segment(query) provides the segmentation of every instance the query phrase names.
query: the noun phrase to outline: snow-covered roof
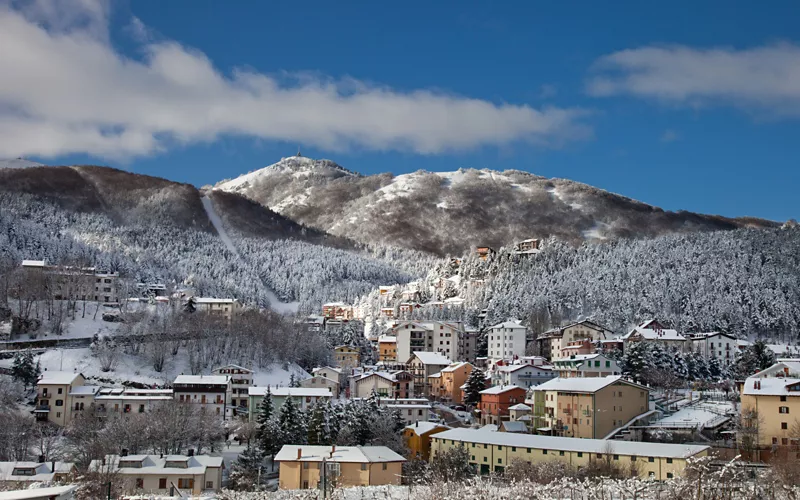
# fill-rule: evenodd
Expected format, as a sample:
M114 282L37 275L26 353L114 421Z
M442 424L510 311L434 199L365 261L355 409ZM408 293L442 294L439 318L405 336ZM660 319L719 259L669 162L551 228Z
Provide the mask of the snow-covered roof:
M441 378L442 374L441 372L437 372L428 376L429 380L431 378Z
M292 387L275 387L269 388L273 397L285 397L289 396L296 397L331 397L331 391L326 388L314 388ZM268 387L248 387L248 396L263 396L266 394Z
M497 394L501 394L512 390L519 389L523 389L515 385L497 385L484 390L480 391L480 394L486 394L490 395Z
M554 362L559 363L557 362L574 361L581 361L590 360L602 355L599 353L593 353L591 354L584 354L572 355L569 357L556 360Z
M490 328L493 329L498 329L502 328L511 329L521 329L519 328L525 329L526 327L521 324L517 321L510 320L495 325Z
M224 369L236 369L244 371L248 373L253 373L253 370L246 368L236 364L229 364L215 368L212 372L216 373Z
M471 364L467 362L457 362L459 363L454 363L445 368L440 371L443 372L453 372L462 368L466 366Z
M215 385L227 385L229 380L228 375L180 375L175 378L173 385L182 384L192 384Z
M699 333L690 333L686 336L693 340L700 340L712 338L718 336L723 336L728 338L732 340L736 340L736 338L732 335L720 332L703 332Z
M432 435L432 439L443 439L468 443L487 444L516 447L603 454L610 453L629 456L643 456L665 458L686 458L694 456L709 449L709 446L627 441L575 438L520 434L514 434L499 432L491 432L481 429L460 428L446 431Z
M137 455L126 456L108 455L104 466L100 460L93 460L90 465L89 470L103 470L107 467L112 471L117 470L120 474L143 475L163 475L180 473L182 475L203 475L208 467L217 468L222 467L224 458L205 455L183 456ZM119 467L120 463L125 466L125 462L140 462L142 467ZM185 463L186 467L167 467L167 462L178 462Z
M531 411L532 409L531 407L523 403L519 403L509 407L509 410L526 411Z
M752 377L746 379L742 394L746 395L767 396L800 396L800 378L758 378ZM792 386L795 390L788 390Z
M86 396L95 395L99 390L101 386L78 386L72 388L69 393L69 395Z
M411 354L416 357L425 365L442 365L446 366L452 364L452 361L440 353L436 352L415 351Z
M525 423L521 421L505 421L500 424L502 428L505 432L512 433L527 433L527 427Z
M38 384L47 385L68 385L73 383L81 374L80 373L65 371L44 371L38 380Z
M740 339L736 341L737 346L740 347L746 347L751 345L751 342L744 340Z
M347 305L343 302L331 302L323 304L323 307L343 307Z
M34 462L18 462L11 461L7 462L0 462L0 481L34 481L39 482L52 481L55 473L67 474L71 472L76 468L73 462L55 462L55 470L52 466L52 462L46 462L42 463ZM35 473L33 475L13 474L14 469L34 469Z
M675 341L685 341L686 339L683 335L679 334L676 330L672 329L653 330L651 329L643 328L636 326L630 332L622 337L623 341L629 339L632 335L637 334L646 340Z
M315 373L319 371L326 370L330 370L340 374L343 372L340 368L325 366L323 367L319 367L312 369L312 373Z
M406 425L405 429L410 429L414 431L417 435L421 436L430 432L437 429L449 429L449 427L444 425L432 422L424 421L418 421L414 424Z
M380 335L378 339L379 344L380 343L395 343L398 341L397 340L396 336L384 335Z
M530 388L534 391L558 391L567 392L594 393L612 384L619 382L631 385L637 385L624 379L620 376L607 376L605 377L579 377L563 378L561 377L550 380L540 385Z
M231 304L237 302L237 299L231 298L222 298L200 297L194 297L195 303L200 304Z
M754 378L777 377L800 377L800 359L778 359L776 363L769 367L752 375Z
M284 445L274 458L277 462L286 461L320 462L325 458L327 462L353 463L405 462L405 458L385 446L323 446L301 445Z
M41 488L36 488L21 490L12 490L0 492L0 500L36 500L48 498L67 498L62 496L70 493L77 489L77 485L64 485L62 486L57 486Z
M363 373L355 382L359 382L373 376L377 376L385 379L391 382L395 382L396 380L395 376L391 373L382 371L376 371L372 372Z
M46 261L44 260L29 260L25 259L27 260L22 260L22 267L45 267L46 265Z
M479 430L487 432L497 432L499 429L498 425L494 424L487 424L480 428Z
M547 370L549 368L545 368L543 364L538 366L527 364L513 364L511 365L496 365L495 367L496 371L501 372L508 372L512 373L522 369L527 369L536 370L543 369Z

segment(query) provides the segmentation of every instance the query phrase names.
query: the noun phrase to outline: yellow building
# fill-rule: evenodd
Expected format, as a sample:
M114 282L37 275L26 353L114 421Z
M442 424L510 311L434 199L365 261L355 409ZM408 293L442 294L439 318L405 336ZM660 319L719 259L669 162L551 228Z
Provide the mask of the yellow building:
M381 335L378 340L379 361L392 362L397 361L397 337L386 335Z
M360 366L361 362L361 352L357 347L349 346L339 346L334 349L334 363L336 367L348 370L352 370L352 369Z
M413 424L406 426L403 431L403 437L408 449L408 459L419 459L428 461L430 457L430 450L431 436L450 429L450 427L432 422L422 421L418 421Z
M84 386L85 380L82 374L64 371L47 371L42 374L37 383L37 405L34 411L37 420L50 422L60 426L66 426L81 412L91 410L95 395L99 388L95 386Z
M752 435L746 436L740 433L739 440L749 439L760 447L785 446L796 444L797 436L792 436L793 427L800 417L800 378L768 378L750 377L745 382L741 395L741 417L743 421L742 429L752 429Z
M514 460L521 460L531 463L539 463L549 461L560 461L576 468L587 466L593 461L605 460L626 468L633 467L640 477L661 480L668 479L682 475L688 458L708 455L709 446L586 439L582 439L497 432L478 429L454 429L435 434L431 438L431 461L436 461L436 454L457 446L465 446L469 452L471 465L479 474L500 473Z
M402 464L406 461L403 457L386 447L378 446L336 447L332 446L285 445L275 457L275 461L280 463L279 476L279 488L288 490L317 488L321 480L323 468L326 472L326 480L332 485L343 487L400 484L402 472Z
M545 427L540 431L557 436L599 439L606 437L614 430L649 410L649 389L616 376L585 378L556 378L533 388L534 416L543 419Z

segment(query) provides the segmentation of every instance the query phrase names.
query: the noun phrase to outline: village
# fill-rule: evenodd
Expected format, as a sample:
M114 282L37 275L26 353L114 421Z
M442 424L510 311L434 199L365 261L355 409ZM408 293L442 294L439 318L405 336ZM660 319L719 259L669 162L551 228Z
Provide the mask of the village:
M721 332L680 332L654 318L617 333L591 320L568 321L544 331L533 331L517 318L486 325L487 310L479 315L479 324L419 318L419 288L412 284L380 287L380 322L365 330L363 310L340 302L325 303L317 315L296 318L297 326L315 336L352 323L367 335L351 343L333 346L325 364L261 383L255 368L234 363L220 364L204 373L180 374L162 384L115 383L82 373L77 367L41 368L19 331L27 321L5 319L6 376L30 385L33 392L27 417L47 445L5 453L19 460L0 462L0 484L12 489L45 482L40 498L69 499L88 477L120 494L205 495L227 489L320 489L411 484L426 472L461 459L467 475L500 477L524 463L533 466L554 462L578 473L661 481L679 478L695 460L710 459L720 467L732 458L753 473L794 460L800 440L800 424L792 415L800 412L800 359L794 346L746 341ZM181 311L229 324L247 309L235 299L199 297L159 284L124 284L117 274L82 268L49 266L45 261L25 260L21 265L32 288L46 282L53 301L69 310L94 302L103 322L116 324L123 302L170 306L178 293ZM199 425L200 433L106 444L70 462L70 447L61 444L90 429L120 427L126 439L146 422L159 422L172 430ZM536 255L537 240L518 243L518 252ZM461 307L458 297L434 303L434 308ZM17 290L16 301L29 307L43 307L38 301L24 302ZM691 373L671 363L678 359L691 363ZM491 258L491 248L477 248L479 259ZM660 357L669 359L668 366L651 364Z

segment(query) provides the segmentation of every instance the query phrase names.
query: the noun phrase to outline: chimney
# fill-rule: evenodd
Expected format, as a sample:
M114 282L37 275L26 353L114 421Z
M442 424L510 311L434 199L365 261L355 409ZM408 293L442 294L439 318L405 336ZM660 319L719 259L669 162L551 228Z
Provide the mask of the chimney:
M56 462L54 459L51 463L51 472L55 473L56 471Z
M46 459L44 455L39 455L38 458L38 462L40 463L44 463Z
M298 448L297 451L297 460L300 460L302 456L302 448Z
M418 424L419 422L418 419L415 423L415 427L419 428L418 427Z
M128 455L128 450L124 448L121 451L120 456L125 457Z

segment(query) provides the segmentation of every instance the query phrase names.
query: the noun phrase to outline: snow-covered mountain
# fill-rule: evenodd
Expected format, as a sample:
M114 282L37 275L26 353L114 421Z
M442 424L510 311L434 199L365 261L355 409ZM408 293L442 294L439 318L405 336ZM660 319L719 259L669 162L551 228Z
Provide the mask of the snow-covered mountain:
M649 237L667 233L730 229L749 226L774 227L775 222L741 217L737 219L681 211L671 212L581 183L563 179L551 179L516 170L502 171L462 169L452 172L417 172L395 176L389 173L363 176L345 169L330 160L315 160L303 157L290 157L264 168L216 185L215 190L241 194L297 222L336 235L367 243L381 242L441 254L459 254L477 245L500 247L522 239L555 236L573 242L621 237Z
M13 159L0 159L0 169L11 168L17 168L38 167L45 166L44 164L28 160L21 158L17 158Z

